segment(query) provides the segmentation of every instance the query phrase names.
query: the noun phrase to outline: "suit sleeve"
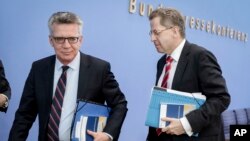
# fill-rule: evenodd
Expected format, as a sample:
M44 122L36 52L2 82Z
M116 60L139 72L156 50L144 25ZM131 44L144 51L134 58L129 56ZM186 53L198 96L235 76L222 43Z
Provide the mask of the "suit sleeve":
M0 93L3 94L8 97L9 100L11 97L11 89L8 81L5 76L4 68L2 63L0 59ZM7 108L1 108L0 106L0 111L6 112L7 110Z
M126 115L127 111L127 102L124 95L121 91L119 87L119 85L115 79L113 74L110 70L110 64L108 63L105 68L104 70L103 89L104 90L102 90L105 96L106 101L109 107L111 107L110 115L105 128L104 131L112 136L114 141L118 139L122 125Z
M15 117L9 136L9 141L25 141L28 135L30 129L32 125L36 118L37 112L37 108L34 91L34 69L32 65L32 68L30 72L26 81L21 99L19 106L16 112Z
M198 64L198 70L199 86L201 90L202 93L207 97L206 102L202 105L200 109L193 111L186 115L187 118L192 128L193 132L197 133L201 131L202 129L212 125L213 124L217 124L213 122L215 121L219 121L220 119L221 113L229 106L230 100L230 96L227 89L225 80L222 75L222 72L218 63L215 57L211 52L205 50L201 52L200 53L198 59L197 58Z

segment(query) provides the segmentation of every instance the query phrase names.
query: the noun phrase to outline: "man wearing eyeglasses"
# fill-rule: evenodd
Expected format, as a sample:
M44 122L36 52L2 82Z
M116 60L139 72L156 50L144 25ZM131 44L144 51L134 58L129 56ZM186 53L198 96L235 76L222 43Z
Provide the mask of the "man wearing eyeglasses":
M9 141L22 141L26 140L30 129L38 114L39 120L39 141L69 141L70 137L71 127L76 105L77 99L82 99L102 104L106 103L111 109L109 118L103 132L98 132L88 131L88 134L92 136L95 141L117 141L119 136L120 131L127 112L127 102L124 95L121 91L117 82L114 78L114 76L110 69L110 64L105 61L80 52L79 50L83 41L83 37L82 32L83 22L76 14L69 12L57 12L52 15L49 20L48 23L50 33L49 38L49 42L55 51L55 55L44 58L34 62L26 82L20 104L15 115L15 119L9 135Z
M8 107L8 102L10 98L11 94L11 89L8 81L5 76L4 67L1 60L0 61L0 111L2 112L6 112Z
M203 141L223 141L224 137L221 114L229 105L230 101L230 96L227 89L225 79L223 78L221 69L214 55L206 49L195 44L189 43L185 38L185 22L182 15L176 9L168 8L161 8L153 11L149 17L151 29L150 33L150 37L156 48L157 52L164 54L159 60L157 64L156 86L192 93L199 92L206 96L206 101L199 109L191 111L183 117L179 119L168 117L161 119L170 123L170 124L162 129L158 128L149 127L149 133L148 131L147 141Z

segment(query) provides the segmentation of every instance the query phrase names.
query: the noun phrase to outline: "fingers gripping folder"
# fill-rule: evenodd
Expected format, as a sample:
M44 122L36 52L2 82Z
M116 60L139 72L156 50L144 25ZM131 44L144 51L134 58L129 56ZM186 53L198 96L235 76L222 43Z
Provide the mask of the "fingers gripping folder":
M77 106L74 119L72 123L72 126L71 141L93 141L93 137L87 134L87 130L90 130L95 132L99 132L103 131L107 121L107 119L109 116L110 108L105 105L100 104L88 101L83 101L79 100Z

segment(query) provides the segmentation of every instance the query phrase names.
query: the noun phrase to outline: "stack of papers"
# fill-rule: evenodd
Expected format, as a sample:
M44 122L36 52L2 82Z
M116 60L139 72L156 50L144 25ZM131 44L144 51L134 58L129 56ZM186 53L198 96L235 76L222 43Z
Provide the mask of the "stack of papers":
M175 118L179 118L183 116L188 112L189 112L194 109L198 109L205 101L206 97L200 93L190 93L179 91L157 87L153 87L152 89L150 103L148 108L147 115L145 123L146 126L150 126L152 127L159 128L165 124L160 124L159 120L160 118L160 113L161 105L165 105L172 104L172 110L170 109L169 113L167 112L167 108L165 108L165 112L166 113L162 112L162 117L164 113L166 115L168 114L167 113L173 117ZM184 105L188 105L186 107L186 112L184 109ZM177 109L176 108L180 110L173 110L173 109Z

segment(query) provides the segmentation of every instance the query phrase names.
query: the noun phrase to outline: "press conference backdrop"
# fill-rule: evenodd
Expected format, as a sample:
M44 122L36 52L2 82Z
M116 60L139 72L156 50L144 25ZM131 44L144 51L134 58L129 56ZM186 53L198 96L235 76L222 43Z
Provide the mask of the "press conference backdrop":
M106 0L44 0L40 1L26 0L1 0L0 5L0 57L4 64L7 77L9 79L12 89L12 96L7 114L0 113L0 133L1 141L7 140L10 128L14 119L14 114L18 106L25 81L31 67L32 62L36 60L50 55L54 53L53 48L49 45L47 22L51 14L57 11L71 11L79 14L84 21L84 26L83 30L84 40L81 51L109 61L116 78L127 98L129 110L120 135L120 141L140 141L145 140L148 128L144 125L147 107L149 103L151 87L154 85L155 79L157 61L161 55L157 53L153 45L150 41L148 33L150 29L147 13L149 9L154 9L160 6L177 8L186 16L187 36L188 40L203 46L213 52L217 58L220 64L227 82L228 88L232 98L230 109L234 108L249 107L250 73L250 50L248 36L250 32L249 7L250 2L246 0L232 0L228 1L208 0L199 1L195 0ZM38 133L38 124L35 122L29 134L28 141L33 141L37 139Z

